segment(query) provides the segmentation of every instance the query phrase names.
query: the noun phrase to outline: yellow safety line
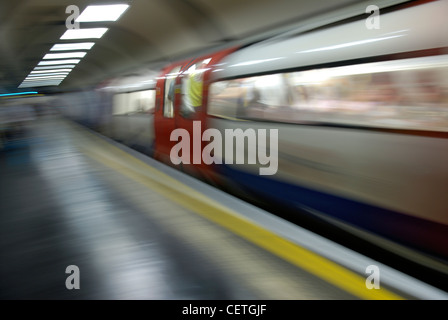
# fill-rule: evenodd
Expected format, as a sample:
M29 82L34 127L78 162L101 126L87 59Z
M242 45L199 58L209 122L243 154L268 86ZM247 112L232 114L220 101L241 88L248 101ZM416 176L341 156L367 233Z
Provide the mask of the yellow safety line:
M272 253L346 291L362 299L377 299L381 300L402 299L402 297L386 289L366 289L365 278L331 261L293 243L263 228L244 218L232 210L204 196L200 193L152 167L111 144L98 138L92 134L99 141L114 149L113 151L119 153L119 157L127 159L125 165L87 149L83 150L88 156L109 167L159 193L165 197L191 211L197 213ZM142 166L157 177L151 177L135 170L138 165Z

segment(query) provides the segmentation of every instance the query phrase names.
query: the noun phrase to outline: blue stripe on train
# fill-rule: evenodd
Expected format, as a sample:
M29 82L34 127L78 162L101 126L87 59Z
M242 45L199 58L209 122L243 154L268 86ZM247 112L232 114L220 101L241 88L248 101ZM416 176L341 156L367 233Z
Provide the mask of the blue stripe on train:
M403 244L431 253L448 258L448 226L438 223L414 217L394 211L345 198L293 184L276 180L269 176L254 175L238 170L227 165L219 165L219 171L225 176L263 199L275 201L291 208L311 209L335 218Z

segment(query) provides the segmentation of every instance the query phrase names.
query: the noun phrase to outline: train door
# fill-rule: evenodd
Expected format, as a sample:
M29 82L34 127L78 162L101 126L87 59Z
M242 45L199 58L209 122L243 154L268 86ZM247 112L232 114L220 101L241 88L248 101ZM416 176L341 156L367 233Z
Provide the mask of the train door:
M208 66L212 58L203 58L194 60L186 65L178 80L180 90L177 90L178 98L175 110L175 124L177 129L183 129L188 132L189 140L189 148L185 148L185 143L182 152L182 171L201 177L206 165L202 162L202 134L205 129L206 123L206 112L205 108L206 102L206 92L204 84L206 72L209 70Z
M182 68L182 64L178 64L176 65L172 65L163 70L162 74L163 76L158 79L156 86L156 108L154 116L155 143L154 154L154 158L165 163L170 163L170 150L176 144L170 140L171 132L176 128L174 115L175 111L175 92L176 80Z
M155 123L156 144L154 158L174 166L190 174L208 179L213 170L211 166L203 163L202 158L202 149L204 145L202 141L202 134L207 128L207 98L211 72L213 67L224 57L237 48L231 48L211 55L170 66L165 69L162 77L157 82L156 110L154 119ZM181 129L188 137L189 148L184 148L179 152L172 152L173 148L178 145L182 138L170 140L172 132L176 129ZM178 164L174 163L171 158L172 153L176 157L181 157L182 161Z
M206 56L195 59L186 64L181 72L177 81L179 88L176 92L176 105L174 114L176 129L184 129L189 137L189 148L182 149L182 162L181 166L183 171L204 179L210 182L214 182L214 169L212 165L208 165L203 162L202 155L203 148L209 143L201 141L203 133L208 127L207 116L208 90L213 69L217 67L219 63L225 56L234 51L237 47L234 47Z

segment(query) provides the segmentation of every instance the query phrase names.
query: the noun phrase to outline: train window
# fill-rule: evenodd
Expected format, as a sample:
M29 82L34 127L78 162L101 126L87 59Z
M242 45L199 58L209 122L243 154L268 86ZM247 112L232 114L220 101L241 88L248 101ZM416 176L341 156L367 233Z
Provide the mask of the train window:
M239 119L261 119L273 121L300 123L314 123L408 129L440 131L448 131L448 55L416 58L354 65L253 77L214 83L210 87L210 93L208 114Z
M181 66L176 66L178 67L175 67L167 74L165 82L165 91L164 89L165 94L163 116L169 118L173 118L174 116L174 108L175 84L175 80L177 77L181 68Z
M224 81L213 83L209 88L209 103L208 114L232 119L243 118L244 107L247 106L250 99L248 92L251 91L251 85L247 79L238 79L236 80ZM246 81L246 85L242 85L244 81Z
M139 107L141 111L147 113L152 111L155 107L156 94L156 90L152 89L154 90L150 90L142 91L140 93L139 99L140 97L139 103Z
M127 114L128 112L128 94L126 93L120 93L113 96L113 115L120 115Z
M240 119L253 118L271 118L275 115L269 115L272 113L277 114L282 112L288 103L287 98L286 74L274 74L272 75L267 75L220 82L212 84L209 90L210 94L209 109L208 114Z
M180 111L180 115L185 118L190 118L194 116L199 108L202 106L203 78L204 73L207 69L206 70L207 66L211 59L205 59L189 67L189 68L184 74L182 78L182 101Z
M130 108L128 109L128 113L147 113L151 111L154 107L155 105L155 90L144 90L146 91L141 91L133 92L129 94L129 102Z
M146 113L151 112L155 105L155 90L146 90L144 91L139 91L127 93L119 93L114 95L113 102L113 115L122 115L138 113Z

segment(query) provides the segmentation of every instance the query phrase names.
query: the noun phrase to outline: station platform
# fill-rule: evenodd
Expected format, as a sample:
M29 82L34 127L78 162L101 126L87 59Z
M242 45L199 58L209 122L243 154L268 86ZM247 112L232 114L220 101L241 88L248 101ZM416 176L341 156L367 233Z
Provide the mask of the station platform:
M28 136L0 154L0 299L82 299L235 300L425 299L448 299L446 293L283 220L137 152L65 119L54 117L34 121L28 129ZM368 289L366 267L376 265L381 272L381 289ZM80 288L69 290L66 286L68 266L78 266Z

